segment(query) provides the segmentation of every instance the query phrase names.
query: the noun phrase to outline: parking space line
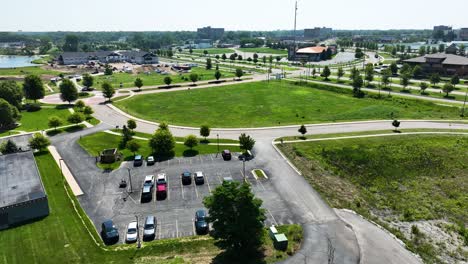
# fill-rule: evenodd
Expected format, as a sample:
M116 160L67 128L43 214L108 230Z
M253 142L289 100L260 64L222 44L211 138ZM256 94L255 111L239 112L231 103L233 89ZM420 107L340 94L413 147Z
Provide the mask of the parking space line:
M170 166L170 160L167 160L168 166Z
M185 200L184 195L184 187L182 183L182 180L180 180L181 187L181 191L183 200Z
M171 194L170 190L169 179L167 179L167 199L170 200L170 192Z
M214 161L213 156L213 154L211 154L210 157L212 161Z
M178 225L178 221L176 218L176 236L178 239L179 236Z
M205 175L208 188L210 193L211 193L211 189L208 178L208 174L206 175Z
M162 226L162 222L160 219L159 225L158 240L161 239L161 232Z
M275 224L276 227L278 224L276 220L272 214L269 209L266 209L272 218Z
M203 164L203 161L201 155L197 156L199 157L201 163Z
M192 223L193 235L196 235L195 224L194 225L194 220L192 217Z
M262 183L261 180L256 179L256 182L259 183L263 190L264 191L266 191L266 189Z
M199 197L197 189L197 185L194 181L194 186L196 194L197 199Z
M178 157L179 166L181 162L181 161L180 157L179 159Z
M217 172L216 174L218 179L222 185L222 182L220 176L219 177L220 172Z
M189 163L192 164L192 160L193 159L189 158Z

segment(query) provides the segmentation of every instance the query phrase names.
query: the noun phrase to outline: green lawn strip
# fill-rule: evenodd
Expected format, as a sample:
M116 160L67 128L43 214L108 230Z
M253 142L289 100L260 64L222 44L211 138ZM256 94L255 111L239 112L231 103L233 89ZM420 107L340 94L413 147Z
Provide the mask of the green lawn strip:
M40 75L57 75L61 73L61 72L43 69L42 67L38 66L33 66L29 67L9 68L0 69L0 76L13 75L11 76L22 75L27 75L31 74Z
M311 123L387 119L460 119L460 108L440 105L430 102L414 99L396 97L379 99L371 97L360 99L352 97L352 91L323 84L316 84L312 83L300 85L285 81L273 81L268 83L264 82L247 83L220 87L168 93L150 94L142 96L135 96L127 100L114 103L117 107L130 114L139 118L158 122L171 119L171 124L196 127L202 124L207 124L213 127L255 127L276 126Z
M85 121L94 126L100 124L101 122L101 121L93 117L89 118L91 119L85 120Z
M286 137L279 138L274 141L279 143L281 140L285 141L289 141L309 139L331 138L338 137L356 136L367 135L377 135L381 134L400 133L402 134L410 132L451 132L468 133L468 130L452 129L398 129L398 133L391 129L386 130L366 131L355 132L326 134L308 135L304 137L302 135Z
M130 96L131 95L124 95L122 96L113 97L112 100L111 98L112 102L115 102L126 98ZM120 91L119 92L120 94Z
M264 173L265 172L259 169L254 169L256 170L253 170L255 174L258 178L266 178Z
M44 107L38 111L34 112L21 111L21 116L22 116L20 120L21 126L14 129L17 130L30 132L31 131L36 131L48 129L48 119L52 116L56 116L62 119L64 123L64 125L68 125L67 118L70 114L70 113L66 106L54 106L50 108Z
M96 156L105 149L114 148L119 148L119 144L121 139L121 136L111 134L103 132L98 132L98 133L83 137L77 142L92 156ZM175 157L189 157L199 155L209 154L217 152L217 145L212 145L200 144L191 150L182 144L176 144L174 151ZM139 143L141 147L138 153L146 157L152 155L152 151L148 144L147 140L134 139ZM124 161L132 161L135 155L126 149L118 149L123 155ZM112 164L98 164L99 167L105 169L115 169L120 166L120 162L116 162ZM240 152L240 148L237 146L229 146L229 149L234 152Z
M150 139L152 135L151 134L135 131L132 132L134 136L144 138ZM218 140L214 138L207 138L207 140L206 142L204 138L199 138L200 143L203 144L209 143L213 144L217 144ZM240 142L236 140L224 139L219 139L219 142L221 144L226 143L231 144L235 144ZM181 137L174 137L177 142L182 142L186 139L185 138ZM112 132L122 133L122 129L111 129ZM213 136L215 135L210 135Z
M464 225L468 220L468 208L466 186L468 179L468 139L467 135L404 135L400 137L385 137L336 140L298 143L278 145L304 176L333 208L349 208L385 226L394 221L412 221L438 219L443 219ZM428 263L437 262L438 253L428 239L422 240L405 238L399 231L389 228L413 251L420 254L424 261Z
M0 131L0 137L4 137L8 136L20 134L19 133L18 131L10 130L8 131Z
M46 134L49 136L54 136L58 134L65 133L71 133L76 132L82 130L86 128L86 126L82 124L78 124L80 125L67 126L69 127L53 129L47 131Z
M230 54L235 52L235 50L227 48L209 48L205 49L194 49L192 50L194 54L203 54L205 50L209 53L207 54ZM190 54L188 51L186 52L189 54Z
M271 48L266 47L262 47L260 48L239 48L238 50L242 52L261 53L271 54L282 55L286 55L288 54L286 50L273 49ZM259 55L260 57L262 56L260 55Z

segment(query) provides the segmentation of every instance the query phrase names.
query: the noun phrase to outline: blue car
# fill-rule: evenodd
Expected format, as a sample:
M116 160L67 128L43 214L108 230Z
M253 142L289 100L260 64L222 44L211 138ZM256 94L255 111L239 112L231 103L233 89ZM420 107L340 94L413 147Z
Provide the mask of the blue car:
M143 157L140 155L136 155L134 158L134 164L133 162L134 167L141 166L143 165Z
M101 235L103 240L105 244L109 245L110 244L114 244L118 242L119 240L119 235L117 227L114 224L112 220L107 220L103 222L101 228Z

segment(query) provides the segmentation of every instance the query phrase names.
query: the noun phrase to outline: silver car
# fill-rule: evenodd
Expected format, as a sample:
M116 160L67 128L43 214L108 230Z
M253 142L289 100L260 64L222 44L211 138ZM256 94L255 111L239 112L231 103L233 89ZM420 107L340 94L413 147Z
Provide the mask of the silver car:
M138 224L136 221L132 221L134 222L129 223L127 229L126 238L126 242L129 243L133 243L137 241L138 235Z
M147 216L145 221L143 234L143 238L145 241L152 240L155 238L157 222L155 217L153 216Z

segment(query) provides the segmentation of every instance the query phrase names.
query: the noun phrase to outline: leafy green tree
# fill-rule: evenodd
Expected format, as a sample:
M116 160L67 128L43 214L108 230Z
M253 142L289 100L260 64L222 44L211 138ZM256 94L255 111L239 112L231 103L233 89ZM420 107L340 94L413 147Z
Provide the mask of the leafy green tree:
M391 79L390 79L391 74L391 70L390 69L386 69L382 71L382 83L386 89L388 85L390 82L391 84Z
M200 135L206 139L210 134L211 130L209 126L207 125L202 125L200 128Z
M89 74L84 74L82 80L82 84L87 88L89 88L93 86L94 82L94 77Z
M400 125L400 121L396 120L395 120L391 123L393 124L391 125L395 127L395 131L398 131L398 129Z
M431 74L429 80L430 78L430 83L434 86L438 85L436 84L438 83L442 80L441 79L438 73L433 73L435 74Z
M75 102L75 106L79 111L83 111L81 110L86 106L84 102L81 100L79 100Z
M243 70L240 68L236 68L236 72L235 72L237 79L238 77L239 81L244 74Z
M408 85L409 85L410 76L407 74L402 74L400 77L400 85L402 85L404 90L406 90Z
M158 130L165 130L169 131L169 127L167 123L165 122L161 122L159 125Z
M354 66L351 70L350 75L350 80L354 80L356 77L360 75L360 74L359 70L355 67Z
M362 87L364 83L362 77L359 75L358 75L352 80L353 92L354 96L360 98L364 96L364 94L361 90Z
M70 34L65 36L65 43L62 48L64 52L76 52L80 50L78 50L79 44L79 39L77 35Z
M26 99L32 100L36 101L36 100L44 98L45 94L45 91L42 80L36 75L29 75L25 77L23 85L23 91Z
M390 66L390 68L392 75L396 75L398 72L398 67L396 63L397 62L392 62Z
M133 133L133 130L137 128L137 124L135 120L131 119L130 118L127 122L127 126Z
M303 137L307 132L307 127L306 129L305 125L301 125L301 126L298 131L298 132L302 134Z
M194 73L191 73L189 77L190 79L193 83L194 86L196 83L199 79L199 78L198 74Z
M10 154L18 152L19 150L17 146L12 140L8 139L8 140L0 145L0 153L5 154Z
M62 119L60 119L60 118L56 116L51 116L53 117L49 117L48 121L48 125L50 128L54 128L55 132L57 129L57 127L61 126L63 123Z
M105 65L104 75L107 75L108 76L113 74L113 70L112 67L108 64Z
M110 83L106 81L107 82L103 82L101 87L104 97L108 99L108 101L110 101L112 97L113 97L115 93L115 89L113 87Z
M155 155L162 157L167 157L172 155L175 147L175 141L173 137L171 132L168 130L159 128L154 134L153 134L149 142L149 146L152 150Z
M227 58L226 54L223 54L221 58L224 62Z
M345 73L342 67L339 67L337 73L338 80L340 80L345 74Z
M133 135L131 131L130 130L126 125L123 125L122 130L122 137L120 143L120 148L125 148L127 147L127 143L133 139Z
M198 145L198 140L196 136L194 135L188 135L185 139L184 141L184 145L191 149L192 149Z
M139 89L137 90L141 91L141 87L143 87L144 83L143 85L143 80L140 78L136 78L135 83L134 81L134 85Z
M126 143L126 147L129 151L133 153L135 157L137 151L141 148L141 145L135 140L131 140Z
M402 75L407 74L411 74L411 69L410 65L405 63L400 70L400 74Z
M85 106L83 110L83 114L85 115L85 119L87 120L91 119L91 115L94 113L93 109L89 106Z
M451 92L454 91L455 88L454 87L451 83L445 83L442 89L442 91L446 93L446 96L444 97L448 97Z
M331 74L331 72L328 66L325 66L323 70L321 75L324 77L326 81L330 80L328 78Z
M208 55L208 51L206 50L204 50L203 53L206 57Z
M69 116L68 115L67 121L70 123L74 124L78 124L82 122L83 122L84 118L82 114L80 113L74 113Z
M367 82L367 86L370 86L370 84L374 79L374 68L372 64L370 63L366 65L365 70L365 78L368 83Z
M4 99L5 100L10 104L14 106L18 109L21 109L22 101L23 97L23 93L15 81L0 81L0 98Z
M258 252L262 244L264 231L264 227L263 223L266 219L265 210L261 208L262 204L261 200L255 197L247 183L240 184L237 182L232 182L224 181L223 184L215 189L210 196L205 197L204 204L209 212L209 220L212 224L214 229L212 235L216 241L216 245L221 248L238 256L251 256Z
M164 83L168 86L171 85L172 81L172 78L168 76L167 75L164 79Z
M252 150L255 144L255 140L251 137L250 136L245 134L246 133L243 133L239 136L239 140L240 148L246 151L251 150Z
M416 65L413 69L412 74L414 78L421 78L423 73L422 68L418 65Z
M191 48L189 48L189 53L192 54L193 53L193 49Z
M78 100L78 93L77 89L75 85L72 81L68 79L64 79L59 86L60 92L60 97L62 101L67 101L70 105L71 103L71 102L76 100L77 98Z
M421 94L425 94L425 90L428 88L428 84L425 82L421 82L420 84Z
M17 120L19 120L21 116L17 108L11 105L5 100L0 98L0 130L4 130L15 126Z
M36 133L29 141L29 145L32 149L36 150L41 151L47 148L50 144L50 142L48 138L47 138L43 135L39 133Z
M212 62L211 58L207 58L206 63L206 68L207 70L211 70L212 68Z
M217 79L215 80L219 80L222 76L221 72L218 70L216 70L214 77Z
M461 83L460 82L459 76L457 75L455 75L451 78L450 82L453 86L455 88L457 84Z

